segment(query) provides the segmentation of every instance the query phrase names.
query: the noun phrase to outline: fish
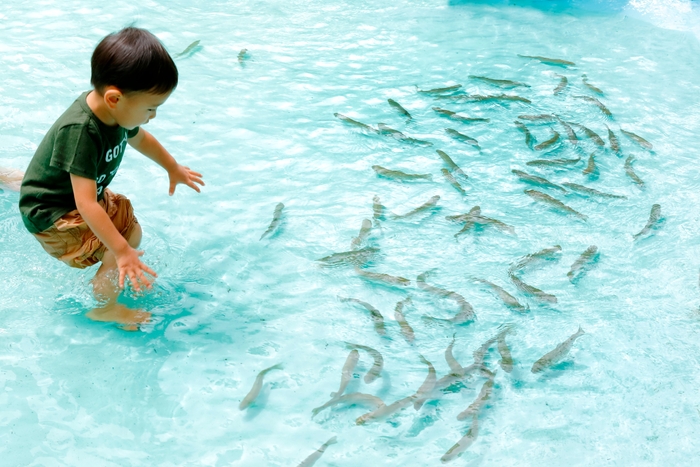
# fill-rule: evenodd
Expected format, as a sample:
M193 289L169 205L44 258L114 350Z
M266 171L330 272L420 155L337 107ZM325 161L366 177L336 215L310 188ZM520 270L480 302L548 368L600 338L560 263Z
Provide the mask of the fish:
M454 215L450 216L446 216L445 219L450 221L457 222L467 222L475 216L479 216L481 214L481 210L479 206L474 206L468 213L464 214Z
M408 180L432 180L432 174L416 174L406 173L401 171L395 170L391 170L378 165L373 165L372 168L378 175L383 177L401 181Z
M273 218L267 230L261 235L260 240L262 240L266 236L276 230L280 224L282 220L282 211L285 207L283 203L279 202L274 209Z
M373 219L376 221L382 220L385 218L384 213L386 209L381 203L377 194L373 198Z
M242 64L247 57L247 49L243 48L245 49L241 49L237 57L239 63Z
M588 162L586 168L583 169L582 173L585 175L594 176L598 174L598 169L596 164L595 163L595 157L594 159L595 152L589 155Z
M436 207L437 203L440 199L440 195L434 195L427 201L420 206L412 210L407 213L402 215L398 215L394 214L392 219L402 219L410 217L414 215L425 211L430 210Z
M393 276L388 274L371 272L356 267L355 272L360 276L366 279L382 283L387 285L394 286L407 287L411 285L411 281L403 277L397 276Z
M451 172L444 168L441 168L441 172L446 180L459 192L464 196L468 195L467 194L460 184L457 181L454 177Z
M472 118L463 116L452 111L438 107L432 107L433 110L440 115L444 116L453 120L458 121L465 123L485 122L489 122L491 120L487 118L480 118L476 117Z
M534 148L536 151L540 151L548 148L558 142L560 137L560 134L554 130L552 130L553 132L553 136L549 139L535 146Z
M360 128L371 133L379 134L380 131L368 125L358 121L339 113L334 113L333 115L342 121L346 123Z
M652 229L656 228L662 218L661 213L661 208L659 204L654 204L651 209L649 219L647 223L643 229L638 233L633 236L635 240L642 236L648 234Z
M426 316L422 318L431 321L435 321L450 322L458 325L474 319L475 317L474 311L470 303L461 295L455 292L430 285L425 282L426 277L432 271L427 271L417 276L416 283L417 287L441 298L445 298L455 301L459 307L459 311L453 318L447 319L437 318Z
M457 91L458 89L462 88L462 85L458 84L454 85L448 87L436 88L428 90L423 90L417 89L417 92L425 94L438 94Z
M505 340L505 336L506 336L510 329L506 329L500 333L499 332L497 344L498 351L501 356L501 361L500 359L499 364L503 370L507 373L511 372L513 368L513 363L512 355L508 346Z
M632 162L634 161L634 157L630 155L626 160L624 166L626 174L638 185L643 188L645 184L643 180L640 179L634 171L632 167Z
M532 373L539 373L559 362L568 354L577 338L578 338L585 333L579 325L579 330L563 342L557 345L555 349L547 353L534 363L531 370Z
M341 374L341 380L338 392L331 392L330 397L340 397L344 392L353 377L353 372L359 360L359 350L353 349L349 354L343 366Z
M378 397L368 394L355 392L333 398L324 404L312 410L312 418L325 409L339 404L357 405L359 404L372 406L376 409L385 405L383 401Z
M389 105L396 109L397 111L406 117L411 121L412 117L410 113L402 106L397 102L394 100L389 98L388 101Z
M578 142L578 138L572 127L567 123L557 116L556 117L557 121L563 126L566 132L570 143L576 145Z
M415 410L419 410L423 405L433 391L436 383L436 373L435 369L431 363L421 355L420 357L422 362L427 365L429 370L426 378L415 394L413 404Z
M376 380L381 374L383 368L384 360L380 352L373 348L362 345L345 342L351 348L356 348L364 351L368 353L372 357L374 361L373 365L364 377L364 381L366 384L370 384Z
M592 103L596 105L602 112L604 114L609 117L612 117L612 114L608 108L597 99L593 97L587 96L572 96L575 98L582 99Z
M570 281L570 282L574 283L585 271L586 266L590 263L594 262L599 255L597 246L591 245L582 253L572 265L567 275Z
M450 344L445 351L445 358L447 363L450 368L452 374L460 375L463 373L464 369L454 357L452 350L455 343L455 338L456 334L453 334L452 340Z
M468 177L456 163L452 160L450 156L443 151L439 150L436 150L437 153L449 168L450 172L456 173L463 176L463 177L468 178Z
M555 120L555 116L550 114L541 114L537 115L519 115L517 118L521 120L532 121L536 121L551 122Z
M365 241L369 235L371 231L372 225L371 221L368 219L363 219L361 227L357 237L356 237L351 241L351 245L350 247L352 251L360 247Z
M638 135L629 131L623 130L621 127L620 130L621 132L630 139L646 149L651 150L653 149L653 145L645 139Z
M586 74L582 74L582 81L585 86L589 89L598 94L602 95L604 94L602 90L601 90L595 86L589 83Z
M523 123L516 120L514 123L519 130L524 133L525 137L525 143L531 150L534 142L534 139L528 129Z
M502 231L503 231L512 235L516 235L514 227L507 224L499 220L484 216L478 215L474 216L475 224L491 225Z
M411 395L395 402L389 405L382 406L372 412L367 413L359 417L356 421L356 425L364 425L370 422L383 420L397 412L404 409L413 403L416 395Z
M411 303L411 298L409 297L405 299L397 302L395 309L395 319L400 326L401 332L404 338L408 343L412 345L415 339L415 334L413 329L407 322L403 313L403 309L405 305Z
M446 127L445 131L449 136L458 141L467 143L479 148L479 144L477 140L453 129L447 128Z
M477 416L479 412L486 404L489 399L492 392L495 381L494 378L489 378L483 385L477 397L472 404L470 404L468 408L458 414L456 418L461 421L472 416Z
M575 216L585 221L589 218L585 215L571 208L560 201L544 193L534 190L525 190L524 192L529 196L536 200L549 205L567 213Z
M524 55L518 54L519 57L533 59L537 60L546 65L559 66L566 67L571 66L575 66L575 63L570 61L560 59L550 58L539 56L534 56Z
M519 82L515 81L498 79L494 79L486 77L473 75L469 75L468 78L478 80L501 88L508 89L518 87L525 87L530 88L531 86L524 83Z
M375 255L379 252L379 248L369 247L365 247L363 248L344 252L336 253L316 260L323 263L328 266L337 266L349 264L352 264L356 266L365 264Z
M333 436L321 446L318 450L313 453L298 465L297 467L312 467L325 451L327 447L333 444L337 444L337 437Z
M526 165L531 166L542 166L546 167L553 166L557 166L574 165L580 162L581 158L579 157L576 159L538 159L526 162Z
M433 143L426 141L409 137L401 132L390 127L382 123L377 124L379 134L383 135L387 135L392 137L400 141L420 146L432 146Z
M371 305L363 301L353 298L347 298L339 297L339 300L344 303L350 302L358 304L365 308L369 313L374 325L375 330L380 336L384 336L386 333L384 319L382 314L375 308Z
M495 336L487 340L473 353L474 363L479 368L483 367L486 355L496 341L497 343L498 335Z
M518 176L522 181L527 182L538 185L543 187L555 189L562 191L566 194L567 190L560 186L553 183L542 177L537 176L515 169L514 168L511 172Z
M620 147L619 142L616 136L609 127L608 128L606 124L606 127L608 131L608 136L610 144L611 149L619 156L621 155L620 152Z
M529 306L523 306L515 297L510 294L504 289L496 284L486 280L478 278L472 278L473 281L486 285L493 290L500 299L504 302L506 306L520 313L525 313L529 311Z
M627 196L606 193L574 183L565 182L561 184L573 191L581 193L597 196L604 198L617 199L627 199Z
M239 410L243 410L247 408L252 404L259 394L263 386L263 380L265 375L269 372L273 370L279 369L283 369L283 363L278 363L259 372L250 391L239 404Z
M534 262L543 260L545 261L559 259L562 248L558 245L554 245L553 247L548 247L531 254L529 254L520 259L517 263L513 264L509 269L509 273L511 274L515 271L523 270L527 266Z
M196 40L189 45L180 53L176 55L176 58L179 57L186 55L191 52L199 45L200 41L201 40Z
M557 86L553 91L553 95L554 93L555 95L560 93L566 88L568 84L568 78L562 75L555 75L559 77L560 77L560 82Z
M474 94L474 95L441 96L437 96L444 99L461 100L471 102L483 102L495 100L500 101L507 101L522 102L528 104L532 104L531 100L520 96L504 94L490 95L478 95Z
M441 463L445 464L459 457L471 446L478 436L478 416L474 415L472 420L472 424L465 435L441 457Z
M532 296L537 299L543 302L548 303L554 304L558 302L557 297L551 294L545 292L535 287L525 283L520 279L512 273L510 273L509 276L511 280L518 289L527 294Z
M580 128L581 128L588 138L592 140L597 146L601 147L605 146L605 143L603 139L596 133L583 125L572 123L572 125L574 125Z

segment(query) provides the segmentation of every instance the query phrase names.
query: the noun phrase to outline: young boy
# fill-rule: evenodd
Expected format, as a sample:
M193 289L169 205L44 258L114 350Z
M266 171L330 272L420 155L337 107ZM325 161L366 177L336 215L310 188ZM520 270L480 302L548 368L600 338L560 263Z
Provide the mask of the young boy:
M128 198L107 189L119 167L127 144L162 166L167 171L170 182L170 196L174 193L176 185L182 183L200 193L198 185L203 185L202 175L178 164L153 136L140 127L156 116L157 108L165 102L177 85L178 73L173 60L158 39L147 30L128 27L106 37L97 45L91 60L93 90L82 94L54 124L41 142L22 180L19 205L24 224L49 254L72 267L83 268L102 262L92 282L95 296L102 305L87 314L94 320L113 321L133 326L147 321L150 313L130 309L115 302L127 276L136 292L143 286L151 288L151 281L145 274L156 277L156 273L138 259L144 252L136 250L143 235ZM118 270L118 285L114 280Z

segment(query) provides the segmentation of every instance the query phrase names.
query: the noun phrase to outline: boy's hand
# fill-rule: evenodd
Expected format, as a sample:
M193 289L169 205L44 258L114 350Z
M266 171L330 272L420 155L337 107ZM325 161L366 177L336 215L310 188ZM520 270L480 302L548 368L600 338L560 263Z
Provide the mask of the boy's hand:
M144 251L139 251L129 246L125 251L115 254L119 273L119 288L123 289L126 276L128 276L133 288L136 292L140 292L141 288L139 284L143 284L150 290L152 281L144 275L144 271L154 277L158 275L150 268L140 261L139 257L143 255Z
M199 193L200 189L196 184L205 185L201 178L202 174L195 172L184 166L178 164L173 170L168 172L170 182L169 195L173 196L177 184L185 184Z

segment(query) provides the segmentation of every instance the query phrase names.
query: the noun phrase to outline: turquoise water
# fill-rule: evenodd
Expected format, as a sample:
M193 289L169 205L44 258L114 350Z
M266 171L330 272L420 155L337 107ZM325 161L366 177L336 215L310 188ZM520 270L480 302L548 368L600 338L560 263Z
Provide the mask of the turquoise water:
M136 334L84 318L93 303L89 282L95 270L75 271L48 257L20 224L15 192L0 193L0 456L8 466L258 466L297 465L334 435L338 438L315 465L439 465L441 456L464 435L472 422L455 419L476 398L486 378L475 374L461 389L415 411L411 406L388 420L358 427L355 422L368 408L340 406L310 416L338 387L349 341L378 349L386 359L382 378L368 385L361 379L373 360L363 351L348 390L378 395L388 404L415 393L428 374L419 354L434 364L439 379L449 371L443 354L455 334L454 356L466 367L481 344L509 322L515 331L507 337L516 364L511 374L500 370L495 345L485 361L496 374L493 394L480 414L478 439L453 465L550 465L698 465L700 410L697 340L700 327L698 272L700 268L696 126L700 122L699 57L692 4L680 2L595 3L592 9L549 8L551 3L481 2L222 2L129 2L107 11L85 1L4 4L0 18L0 166L24 168L52 121L89 85L89 58L100 37L133 22L154 32L175 55L197 39L201 48L176 60L182 77L178 89L147 128L184 164L204 173L207 186L200 195L180 186L173 198L167 196L167 177L161 169L130 149L111 188L130 197L144 231L144 261L160 274L154 292L122 299L153 312L155 321ZM371 218L374 195L392 212L405 213L439 194L439 209L405 220L384 220L367 241L382 252L367 269L414 279L431 268L428 283L463 294L476 311L476 322L459 326L430 324L420 316L451 317L456 306L414 287L394 289L360 279L350 267L320 268L317 258L348 250L364 218ZM553 112L604 135L606 123L621 141L623 158L604 150L597 157L598 179L583 176L584 162L565 169L532 169L524 163L538 157L512 123L518 115ZM568 181L627 196L624 200L605 200L541 189L589 217L585 222L533 201L510 170L521 169L559 183ZM415 91L460 83L470 95L503 92L468 75L518 80L532 87L504 92L529 98L533 104L436 100ZM556 305L545 305L517 291L508 278L508 267L524 255L560 244L560 259L528 267L521 279L559 297ZM460 226L443 218L465 212L477 204L484 214L515 226L517 237L487 226L454 240ZM535 376L531 364L582 326L585 332L562 364ZM381 122L434 146L422 147L354 129L334 117L337 112L374 126ZM463 197L442 179L436 148L447 152L469 176ZM572 263L590 244L599 247L600 260L574 285L565 277ZM285 370L270 372L257 404L244 412L237 409L259 371L282 361ZM386 318L387 336L381 339L360 307L338 301L338 295L371 302ZM496 282L531 308L525 316L510 310L473 276ZM400 183L375 176L372 165L432 175L434 180ZM404 311L416 334L414 347L404 342L392 311L408 295L414 300ZM614 116L612 120L576 95L593 95L580 81L584 72ZM595 146L586 138L578 149L565 141L550 158L586 158ZM430 109L435 105L491 121L468 125L441 118ZM274 237L260 241L278 201L285 204L285 221ZM657 202L665 220L650 236L634 241ZM516 54L554 57L576 62L575 68L550 67ZM449 126L480 140L481 151L446 136ZM625 173L624 162L630 154L646 188L640 190ZM650 153L622 135L620 127L642 136L655 146ZM526 123L539 143L550 137L547 125ZM395 98L414 116L410 124L386 103ZM568 77L568 89L556 96L557 74ZM240 65L236 55L245 47L250 57Z

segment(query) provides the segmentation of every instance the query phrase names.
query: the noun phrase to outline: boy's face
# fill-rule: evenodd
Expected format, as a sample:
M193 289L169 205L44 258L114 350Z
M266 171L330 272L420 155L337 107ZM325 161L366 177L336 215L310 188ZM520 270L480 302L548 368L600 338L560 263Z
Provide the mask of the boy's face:
M114 88L113 87L112 92L106 92L105 96L109 102L110 112L112 116L116 121L118 125L129 130L145 124L150 120L156 117L157 108L165 102L169 97L172 91L165 94L154 94L146 92L136 92L124 94Z

